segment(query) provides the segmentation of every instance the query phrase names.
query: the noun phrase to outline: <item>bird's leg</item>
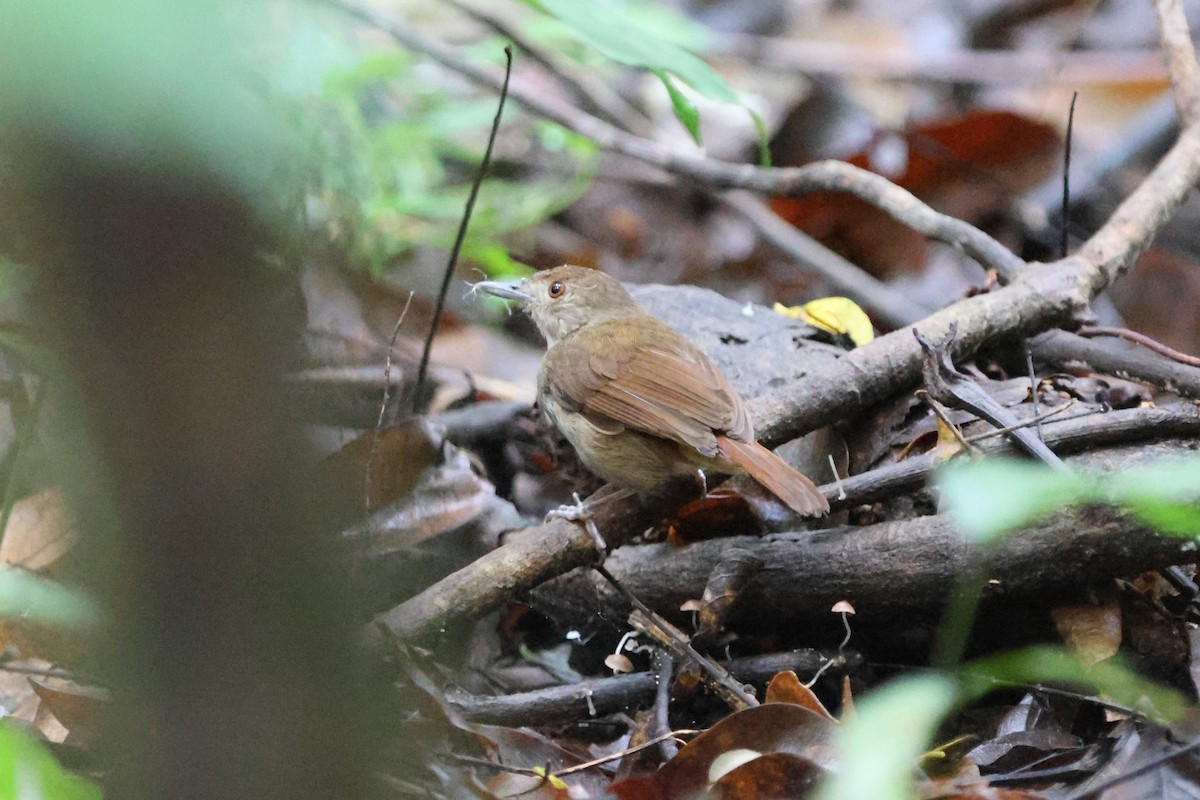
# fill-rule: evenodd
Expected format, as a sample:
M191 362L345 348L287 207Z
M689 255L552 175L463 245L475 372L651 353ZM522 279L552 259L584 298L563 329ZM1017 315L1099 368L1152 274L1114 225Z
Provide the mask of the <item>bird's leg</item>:
M607 483L585 501L581 500L577 492L572 494L576 503L563 505L547 513L547 519L557 518L581 523L592 539L598 551L603 558L608 554L608 545L599 532L593 518L593 508L623 491Z

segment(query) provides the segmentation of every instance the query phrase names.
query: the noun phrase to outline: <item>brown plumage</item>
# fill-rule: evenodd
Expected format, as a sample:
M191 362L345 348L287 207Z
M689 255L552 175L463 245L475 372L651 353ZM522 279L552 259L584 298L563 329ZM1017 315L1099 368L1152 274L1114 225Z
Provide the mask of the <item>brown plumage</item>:
M522 301L549 345L539 376L539 405L545 415L574 446L584 464L606 481L643 492L654 489L670 476L689 474L698 469L728 474L747 473L803 516L827 513L829 505L812 481L755 440L753 427L741 398L726 378L699 349L679 333L641 309L618 281L600 272L570 265L537 273L519 284L484 282L477 287L490 293Z

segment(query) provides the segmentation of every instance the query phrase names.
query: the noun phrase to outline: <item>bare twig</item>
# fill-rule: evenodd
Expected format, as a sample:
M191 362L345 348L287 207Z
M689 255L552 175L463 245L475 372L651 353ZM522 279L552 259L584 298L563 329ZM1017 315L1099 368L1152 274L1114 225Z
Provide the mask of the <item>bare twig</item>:
M1087 798L1098 797L1107 790L1157 769L1170 762L1184 756L1200 750L1200 738L1171 751L1155 757L1118 775L1097 784L1087 784L1082 788L1066 796L1063 800L1083 800Z
M478 192L488 168L507 96L512 64L512 48L507 46L503 49L506 57L506 68L500 90L496 113L477 175L472 184L453 246L450 253L427 336L424 345L413 392L413 410L419 400L429 362L434 337L438 328L450 282L458 256L461 250Z
M586 80L568 71L553 61L512 26L489 12L485 12L459 0L446 0L449 4L507 39L532 61L540 66L557 81L585 108L610 123L630 132L644 132L647 126L648 119L621 96L603 84Z
M1027 427L1032 425L1037 427L1039 439L1045 440L1045 436L1041 429L1041 423L1064 412L1077 404L1077 400L1073 398L1056 408L1045 413L1038 413L1038 406L1034 404L1034 415L1030 419L1025 420L1014 426L1009 426L966 437L969 444L995 437L1005 435L1018 428ZM1073 417L1086 415L1074 415Z
M508 726L533 725L561 725L587 717L605 716L651 705L661 687L670 689L671 679L652 671L585 679L577 683L498 695L474 695L455 689L446 690L444 698L451 711L466 721ZM740 681L755 685L762 684L781 671L791 670L803 675L815 672L824 664L839 659L839 653L831 650L800 649L738 658L720 663ZM842 660L847 671L863 663L861 655L850 650Z
M1178 114L1184 125L1189 125L1200 121L1200 69L1181 0L1155 0L1153 4L1156 12L1163 53L1173 90Z
M596 564L592 568L599 574L634 608L635 613L631 619L631 625L637 622L637 613L641 614L647 628L646 632L681 659L696 665L708 678L715 691L734 709L758 706L759 701L744 688L728 671L694 649L686 636L673 625L651 609L626 588L602 565Z
M390 394L391 382L392 355L399 332L411 305L414 293L410 291L403 308L395 324L386 350L384 376L384 383L379 413L374 431L369 455L364 474L364 511L371 511L373 465L377 456L380 438Z
M911 301L904 295L880 281L814 239L783 220L752 194L742 191L732 191L719 195L721 199L751 222L765 239L837 289L851 296L863 306L875 320L888 327L894 328L914 323L926 315L928 310Z
M507 773L525 775L545 779L550 775L557 777L565 776L591 769L636 753L665 741L700 734L702 730L685 729L667 732L634 746L595 759L551 772L543 767L521 767L453 753L449 755L455 761Z
M1140 345L1154 352L1179 363L1194 367L1200 367L1200 358L1176 350L1144 334L1124 328L1119 328L1099 326L1083 326L1077 331L1078 335L1086 338L1097 337L1117 337Z
M1065 258L1069 252L1069 239L1067 222L1070 218L1070 201L1071 197L1070 184L1070 174L1073 138L1073 127L1076 103L1078 96L1078 92L1073 92L1069 108L1066 133L1064 139L1064 155L1063 160L1061 214L1062 222L1060 248L1059 254L1060 258Z
M950 418L948 410L935 399L925 389L919 389L915 394L928 405L931 410L944 427L949 430L955 439L966 453L974 455L977 450L964 436L961 430Z

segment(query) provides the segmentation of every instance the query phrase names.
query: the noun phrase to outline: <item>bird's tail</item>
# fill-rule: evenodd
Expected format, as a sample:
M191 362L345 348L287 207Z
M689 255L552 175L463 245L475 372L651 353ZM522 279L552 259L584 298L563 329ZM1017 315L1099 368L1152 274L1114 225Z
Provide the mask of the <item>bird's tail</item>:
M757 442L743 442L718 435L717 442L722 455L742 468L747 473L800 515L807 516L817 516L828 513L830 506L813 481L798 471L773 452Z

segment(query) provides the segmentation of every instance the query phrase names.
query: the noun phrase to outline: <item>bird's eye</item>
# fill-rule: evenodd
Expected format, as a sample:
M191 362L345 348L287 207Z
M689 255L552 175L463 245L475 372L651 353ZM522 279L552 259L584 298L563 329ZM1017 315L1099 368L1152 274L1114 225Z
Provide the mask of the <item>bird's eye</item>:
M549 285L548 290L549 297L556 299L562 296L565 292L565 285L561 282L555 281Z

